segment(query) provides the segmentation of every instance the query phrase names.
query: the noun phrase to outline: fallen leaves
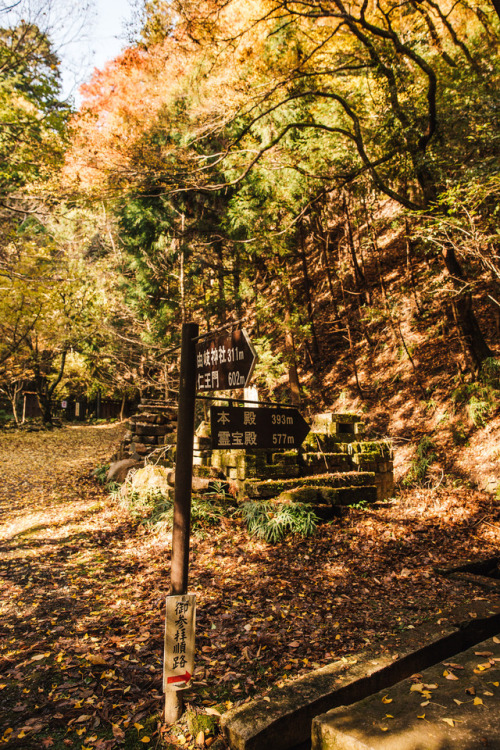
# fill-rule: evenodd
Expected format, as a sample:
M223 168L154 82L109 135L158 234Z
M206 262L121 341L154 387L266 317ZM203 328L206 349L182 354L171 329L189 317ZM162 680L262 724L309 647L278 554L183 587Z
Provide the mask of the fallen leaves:
M101 656L97 654L87 654L85 657L87 661L93 665L108 666L108 662Z
M7 520L3 533L6 543L2 561L8 574L1 582L8 636L0 659L2 708L7 705L11 725L0 731L0 736L15 737L22 730L32 739L42 729L68 732L61 745L110 749L127 740L141 747L156 742L157 725L149 719L161 711L163 620L160 607L169 574L165 539L141 533L93 482L74 467L95 465L95 454L104 452L95 435L86 442L77 428L78 448L63 431L50 440L30 477L31 489L16 493L14 487L23 480L37 441L30 438L29 452L20 447L8 478L9 492L0 486L0 501ZM323 526L314 540L292 539L274 548L251 539L235 519L206 539L194 538L191 579L199 597L197 670L187 699L198 709L217 717L221 712L212 705L230 696L235 703L331 661L341 659L380 639L396 647L400 634L428 616L437 617L437 602L461 603L465 585L429 576L430 564L473 548L465 529L443 525L445 513L451 506L468 518L478 511L484 516L480 495L453 493L434 494L424 522L418 495L408 493L404 500L373 511L350 511L342 523ZM421 680L416 704L428 705L437 686ZM27 724L36 704L47 719L46 724ZM56 446L68 440L66 458L59 461ZM459 669L451 662L443 665L450 674ZM409 542L411 526L420 529ZM386 713L382 726L395 721ZM478 657L481 663L491 663L487 655ZM205 748L213 743L213 737L205 737ZM369 562L362 549L369 543ZM25 708L13 713L16 703ZM32 631L24 627L34 619Z
M446 718L444 717L440 719L449 725L449 726L454 727L455 727L456 723L456 720L451 718Z

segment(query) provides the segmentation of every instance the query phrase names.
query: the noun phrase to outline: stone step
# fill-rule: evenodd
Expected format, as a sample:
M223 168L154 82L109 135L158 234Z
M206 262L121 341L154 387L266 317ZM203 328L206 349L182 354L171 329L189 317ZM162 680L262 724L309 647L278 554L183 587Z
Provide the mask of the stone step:
M297 487L281 493L277 499L283 501L309 503L313 504L317 503L329 506L344 506L353 505L359 503L373 503L377 501L377 488L374 484L359 487L353 486L336 488L324 486Z
M262 499L276 497L284 492L301 487L349 488L374 486L375 482L375 472L338 472L321 474L293 479L282 479L259 481L246 481L240 483L240 495L255 499L262 498Z

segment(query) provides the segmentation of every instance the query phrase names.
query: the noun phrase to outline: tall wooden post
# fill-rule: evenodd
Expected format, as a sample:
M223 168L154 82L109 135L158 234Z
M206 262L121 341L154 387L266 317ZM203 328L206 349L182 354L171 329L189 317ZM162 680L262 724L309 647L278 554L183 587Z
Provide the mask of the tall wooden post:
M187 594L188 585L189 547L193 459L194 426L196 389L196 340L199 329L198 324L190 322L182 324L179 397L178 410L173 524L171 564L171 585L170 594L175 595ZM183 713L182 691L165 689L165 721L169 724L175 723Z

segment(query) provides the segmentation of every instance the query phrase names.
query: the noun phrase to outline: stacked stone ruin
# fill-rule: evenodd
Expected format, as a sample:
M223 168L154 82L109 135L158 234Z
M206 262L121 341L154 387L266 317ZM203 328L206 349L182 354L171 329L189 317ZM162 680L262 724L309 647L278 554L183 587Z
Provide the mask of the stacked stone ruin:
M129 418L127 424L127 430L119 449L113 458L114 460L131 459L140 460L155 455L161 460L168 452L169 446L175 445L177 424L177 404L170 405L163 403L147 402L139 404L138 413Z
M211 450L210 425L203 422L197 430L194 446L194 475L200 477L225 477L236 487L239 498L262 499L276 498L283 501L307 502L315 505L338 506L385 500L393 494L394 487L392 446L388 440L365 440L366 425L359 416L352 414L335 414L330 412L313 416L311 430L300 450L277 452L261 450Z
M210 423L201 422L194 437L193 476L204 480L227 482L240 499L292 501L310 503L321 509L386 500L394 491L392 446L388 440L365 440L366 425L359 416L352 414L336 414L330 412L313 416L310 432L300 449L280 452L255 449L245 450L211 450ZM140 404L139 413L130 418L128 430L115 459L151 460L173 467L175 455L176 406L150 403Z

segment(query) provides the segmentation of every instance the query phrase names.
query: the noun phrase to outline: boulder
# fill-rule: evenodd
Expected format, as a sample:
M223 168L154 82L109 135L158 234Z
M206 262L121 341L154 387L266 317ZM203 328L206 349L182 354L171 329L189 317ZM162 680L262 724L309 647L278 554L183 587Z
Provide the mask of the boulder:
M107 474L106 481L109 482L113 481L121 483L124 482L130 469L142 466L142 462L132 458L116 461L111 464Z

